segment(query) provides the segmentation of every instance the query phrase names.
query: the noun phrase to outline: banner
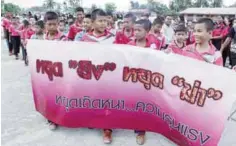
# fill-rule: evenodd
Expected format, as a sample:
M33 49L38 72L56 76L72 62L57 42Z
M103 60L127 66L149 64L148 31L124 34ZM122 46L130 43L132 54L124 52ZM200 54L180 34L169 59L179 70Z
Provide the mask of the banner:
M62 126L71 127L110 128L133 129L151 131L159 133L165 136L179 145L184 146L216 146L220 139L226 121L233 103L236 99L236 73L228 69L189 58L173 54L165 54L159 51L132 46L78 42L68 42L48 41L30 40L28 46L28 50L33 92L36 110L48 119Z

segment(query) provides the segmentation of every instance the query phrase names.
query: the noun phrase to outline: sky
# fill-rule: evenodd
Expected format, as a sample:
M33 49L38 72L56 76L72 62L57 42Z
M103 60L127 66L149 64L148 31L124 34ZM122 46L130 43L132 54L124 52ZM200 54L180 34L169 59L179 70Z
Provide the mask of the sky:
M105 3L110 2L114 2L116 4L117 8L117 10L122 10L120 11L127 10L128 10L130 6L130 0L83 0L82 5L83 3L83 7L91 7L92 4L95 4L102 7ZM21 7L28 7L40 5L45 1L43 0L5 0L6 3L9 2L19 5ZM236 1L232 0L223 0L225 5L230 5L234 3ZM172 0L155 0L160 2L162 3L167 4ZM140 4L145 3L146 3L146 0L135 0L133 1L138 1ZM56 0L54 1L62 3L65 0Z

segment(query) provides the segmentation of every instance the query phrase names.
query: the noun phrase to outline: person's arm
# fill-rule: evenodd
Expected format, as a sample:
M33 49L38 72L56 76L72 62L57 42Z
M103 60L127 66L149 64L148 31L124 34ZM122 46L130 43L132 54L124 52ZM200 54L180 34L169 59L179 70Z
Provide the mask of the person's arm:
M233 38L227 37L223 44L222 45L220 50L221 54L225 49L227 45L228 46L230 43L232 39Z

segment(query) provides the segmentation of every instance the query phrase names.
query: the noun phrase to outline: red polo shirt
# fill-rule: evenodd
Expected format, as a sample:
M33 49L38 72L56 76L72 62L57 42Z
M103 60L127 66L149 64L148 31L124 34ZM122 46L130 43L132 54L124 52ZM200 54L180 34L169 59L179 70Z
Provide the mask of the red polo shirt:
M134 31L132 28L131 32L131 36L126 36L123 28L123 31L119 32L116 33L115 42L113 43L118 44L127 44L131 41L134 40Z
M74 23L76 24L71 25L69 29L68 38L72 40L74 40L75 37L77 33L83 30L82 27L82 25L80 23L76 22Z

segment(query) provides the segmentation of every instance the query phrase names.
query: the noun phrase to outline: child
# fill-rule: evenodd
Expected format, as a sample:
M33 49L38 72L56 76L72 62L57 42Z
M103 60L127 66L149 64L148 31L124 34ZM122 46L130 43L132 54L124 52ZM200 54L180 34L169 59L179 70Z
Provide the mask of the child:
M105 12L103 10L99 9L95 9L91 14L92 25L93 27L93 31L87 32L83 37L81 40L81 41L92 42L97 42L102 43L104 42L112 44L114 36L115 35L113 35L107 31L107 16ZM105 144L108 144L112 142L112 130L110 129L104 129L103 132L103 140Z
M9 28L9 32L11 33L11 41L13 46L14 54L17 61L19 58L18 54L20 51L20 47L21 41L20 36L21 34L20 29L20 25L19 18L17 17L13 17L12 20L12 24Z
M61 20L60 19L58 28L59 32L60 32L64 35L66 36L67 34L66 28L66 24L64 20Z
M159 45L157 46L157 50L160 50L166 46L165 42L165 38L163 34L161 32L162 27L164 23L162 18L161 17L157 17L153 22L152 28L150 34L154 35L157 40L158 43L159 41Z
M175 29L174 41L171 42L173 43L170 43L167 49L167 51L169 51L176 54L180 54L181 56L184 47L186 46L186 42L187 30L184 25L178 25Z
M31 37L34 33L33 29L31 28L30 24L27 20L23 20L23 28L21 37L22 49L23 60L25 61L25 65L29 65L28 64L26 60L26 54L27 56L26 47L27 39L30 39Z
M208 18L202 18L197 21L195 25L194 30L195 43L184 48L184 50L182 53L182 55L197 59L203 61L213 64L223 66L223 62L221 54L218 50L217 52L216 49L210 42L211 37L212 35L212 31L214 27L214 24L212 20Z
M91 14L87 14L83 20L83 31L82 31L78 33L77 34L74 41L81 41L81 40L86 33L86 32L90 32L92 29L92 25Z
M84 9L81 7L77 7L75 11L76 11L77 20L76 20L74 24L70 26L68 35L68 39L73 40L74 40L75 37L78 32L82 31L82 26L84 15Z
M119 32L123 30L123 22L121 21L120 20L117 24L118 30L117 31Z
M30 40L31 39L36 39L43 40L44 38L44 23L41 19L39 22L38 20L35 24L34 28L35 34L31 36Z
M44 18L45 25L47 32L44 37L45 40L49 40L53 41L53 40L57 41L64 40L62 41L67 40L65 36L60 32L58 30L58 16L55 12L51 11L47 11L44 17ZM52 131L53 130L57 129L58 125L55 123L49 120L48 121L49 127ZM39 36L38 34L37 36Z
M4 36L6 40L9 51L9 55L12 55L12 51L13 49L12 44L10 38L10 34L9 29L11 25L11 21L12 15L11 13L6 13L6 15L4 19L3 17L2 24L4 31Z
M147 48L151 48L156 49L156 46L155 41L156 41L155 37L151 38L150 35L148 38L147 35L149 32L151 28L149 20L143 19L136 21L134 27L134 38L136 38L128 43L130 45L131 45Z
M107 31L107 17L106 13L102 10L100 9L95 9L91 15L91 17L93 29L92 31L88 32L82 37L81 41L93 42L108 43L113 43L114 39L114 35L111 33Z
M186 45L189 45L194 43L195 41L193 34L193 31L195 22L189 21L188 24L188 37L186 43Z
M114 35L116 34L116 30L114 24L115 24L114 19L114 17L112 13L111 12L107 12L107 19L108 25L107 30Z
M45 38L47 40L59 40L57 41L63 40L63 41L67 40L66 36L62 33L58 31L58 15L54 12L50 11L46 13L44 18L46 29L47 33L46 31Z
M151 44L153 43L149 40L150 39L146 37L148 33L151 28L150 23L148 20L142 19L137 21L136 20L134 27L134 35L135 39L132 41L128 43L128 44L132 45L146 48L150 48L151 47L155 49L155 43ZM135 130L135 133L137 133L136 140L137 144L142 145L144 144L145 140L145 131L141 131ZM154 45L154 47L151 46Z
M116 33L115 42L113 43L118 44L127 44L132 40L134 39L134 33L133 26L136 19L136 17L131 13L129 13L124 16L123 27L124 27L123 31L119 32Z

